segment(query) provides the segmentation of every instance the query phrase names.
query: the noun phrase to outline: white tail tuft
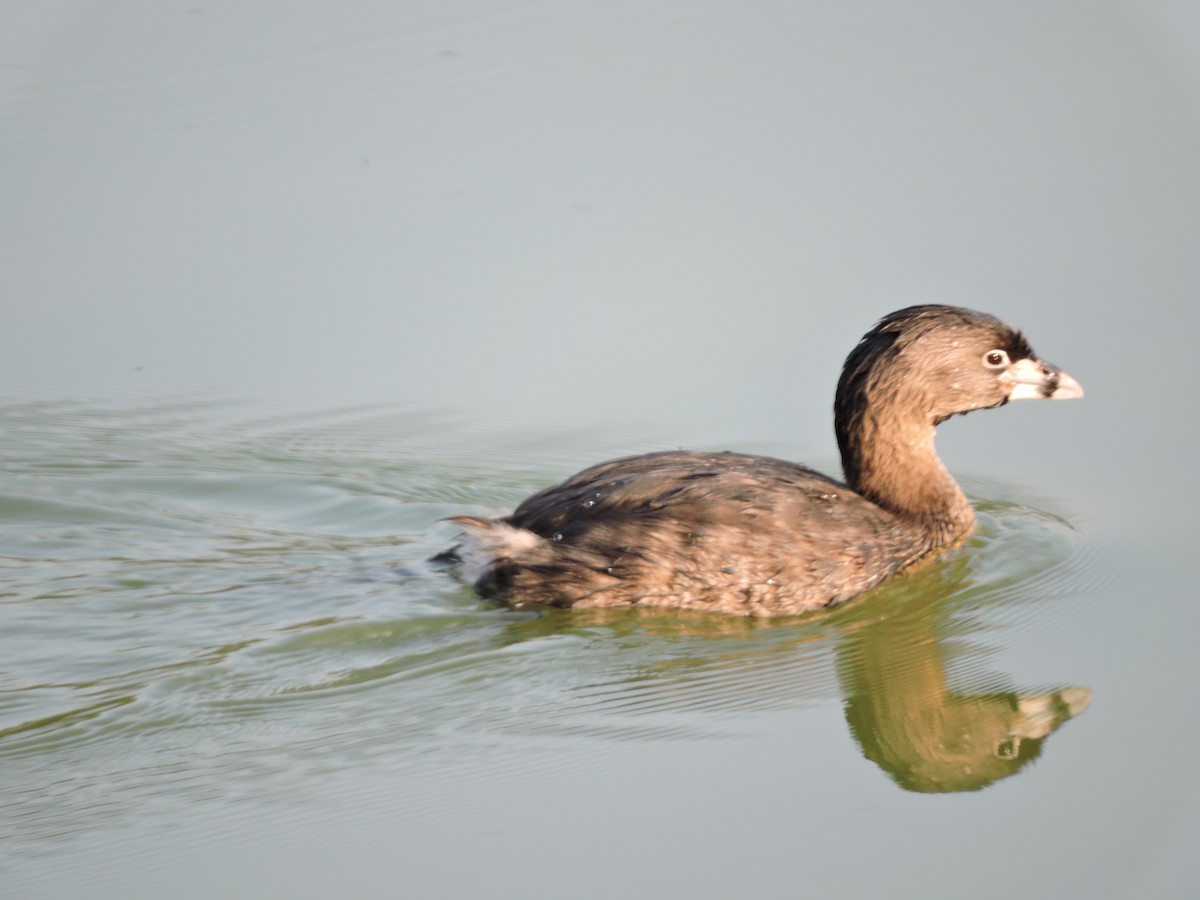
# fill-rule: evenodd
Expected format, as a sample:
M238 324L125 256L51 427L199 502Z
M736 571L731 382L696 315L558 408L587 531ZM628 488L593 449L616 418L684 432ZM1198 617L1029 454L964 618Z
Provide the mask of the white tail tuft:
M460 560L460 576L469 583L474 584L487 575L494 564L501 559L518 557L533 550L545 541L532 531L512 526L502 521L470 516L456 516L448 519L462 529L464 542L456 549Z

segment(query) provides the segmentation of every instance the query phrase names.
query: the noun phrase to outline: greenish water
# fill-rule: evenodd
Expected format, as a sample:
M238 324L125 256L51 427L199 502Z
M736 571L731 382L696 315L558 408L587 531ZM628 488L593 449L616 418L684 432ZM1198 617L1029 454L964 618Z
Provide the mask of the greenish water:
M847 760L869 758L880 770L856 774L876 792L976 790L1020 772L1032 758L1057 750L1051 731L1090 702L1089 686L1069 681L1046 685L988 665L989 650L1075 615L1085 572L1080 535L1052 505L988 483L977 535L963 551L835 611L779 622L668 613L516 613L487 607L423 560L445 544L447 514L503 508L564 473L591 450L574 434L543 437L533 463L506 450L534 436L464 430L451 416L369 408L249 420L218 404L178 401L119 408L64 403L15 405L0 409L6 467L0 481L0 557L4 559L3 712L0 734L6 801L1 812L8 863L27 873L37 859L105 854L105 838L133 848L183 827L217 839L247 809L286 832L296 815L387 783L401 821L420 822L408 796L434 780L443 783L420 830L476 833L474 778L516 779L537 793L546 772L592 781L594 761L574 772L573 755L669 748L684 756L703 746L740 768L738 744L785 736L805 770L834 773ZM804 747L813 730L839 734L838 747ZM86 865L59 874L69 882L88 877ZM826 714L842 707L844 724Z

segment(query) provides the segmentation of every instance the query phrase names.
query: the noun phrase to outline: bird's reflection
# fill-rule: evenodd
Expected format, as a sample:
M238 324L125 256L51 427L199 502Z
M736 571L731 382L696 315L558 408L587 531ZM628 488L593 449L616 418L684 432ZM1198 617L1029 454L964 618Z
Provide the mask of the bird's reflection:
M727 710L732 690L749 706L769 705L770 695L788 697L789 661L833 645L846 720L864 756L885 771L902 789L918 792L974 791L1012 775L1039 756L1050 733L1085 710L1093 697L1090 689L1070 686L1048 691L1020 690L1003 677L991 677L986 690L955 690L947 670L953 656L956 672L969 669L976 651L958 641L971 614L962 607L977 601L973 596L968 557L961 556L900 577L850 604L788 622L711 615L629 610L558 611L511 625L507 638L515 642L568 629L600 627L624 635L640 634L656 647L686 644L687 652L667 653L641 665L631 684L643 691L653 684L673 701L701 705L686 684L696 671L728 670L719 704ZM712 689L712 680L706 676L704 690Z
M890 775L903 788L919 792L946 792L976 790L1015 773L1040 755L1046 738L1063 723L1085 711L1093 695L1089 689L1070 686L1042 693L999 686L975 693L952 690L947 680L948 637L953 628L948 605L898 593L891 599L889 615L861 619L844 629L836 649L847 722L864 755Z

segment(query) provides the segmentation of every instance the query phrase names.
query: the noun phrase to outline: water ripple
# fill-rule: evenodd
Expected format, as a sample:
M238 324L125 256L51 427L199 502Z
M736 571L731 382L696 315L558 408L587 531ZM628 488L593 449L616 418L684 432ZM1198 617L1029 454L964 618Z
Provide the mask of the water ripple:
M2 816L34 847L135 815L174 815L182 804L250 796L282 802L308 777L332 778L356 765L415 770L449 757L487 769L491 747L510 741L529 748L529 767L560 765L554 743L722 740L743 734L756 717L839 705L877 649L866 637L885 622L896 673L915 672L930 661L917 650L933 635L969 682L1006 631L1043 640L1066 633L1097 577L1097 560L1063 514L1009 486L972 485L980 507L980 532L962 551L837 610L779 622L642 610L522 613L490 609L442 574L419 564L451 536L436 520L462 512L499 511L597 455L646 449L654 434L602 435L587 429L533 437L445 413L375 406L266 417L241 405L186 398L123 408L64 403L0 407L5 468L0 480L0 595L7 617L0 685L0 750L12 799Z

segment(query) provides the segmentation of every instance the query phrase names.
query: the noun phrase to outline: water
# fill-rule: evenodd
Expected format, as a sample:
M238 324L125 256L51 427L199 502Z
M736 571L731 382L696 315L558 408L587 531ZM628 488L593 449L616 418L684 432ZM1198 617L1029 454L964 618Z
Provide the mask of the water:
M1190 390L1200 225L1200 86L1194 13L1168 4L752 4L350 3L328 8L265 2L174 9L57 2L7 12L0 47L0 895L25 898L201 896L822 897L1195 897L1197 628L1191 560L1196 487ZM938 447L979 510L980 529L962 551L833 611L777 622L645 612L535 613L494 610L423 561L454 537L446 515L502 513L533 491L608 456L676 447L764 453L836 470L829 409L840 360L877 317L910 302L953 302L988 310L1025 329L1034 346L1085 384L1084 401L1017 404L945 423Z
M243 810L274 835L314 810L335 819L341 843L375 838L377 829L398 829L399 857L416 852L405 833L510 837L507 818L558 782L590 784L622 777L616 760L646 753L660 770L673 755L722 757L742 770L741 755L764 742L795 743L793 763L824 772L862 752L883 771L856 775L886 793L889 779L911 791L975 790L1021 771L1056 725L1090 701L1087 685L1025 686L1017 674L987 668L988 649L1078 614L1075 586L1091 569L1069 520L1028 498L982 501L979 534L961 554L836 611L782 623L663 613L519 614L488 609L424 561L450 533L437 519L467 509L508 507L590 448L555 447L555 435L542 436L540 461L504 463L470 445L503 446L504 434L465 433L454 419L410 410L350 409L305 417L239 418L235 406L179 400L127 408L35 403L4 409L6 471L0 508L7 629L3 743L7 853L27 875L52 858L58 885L90 881L97 854L130 853L129 872L153 866L160 841L192 847L171 865L203 862ZM491 809L475 809L487 779L526 784ZM251 852L222 851L251 883L264 869L257 842ZM841 733L841 747L804 748L810 730ZM457 883L454 870L416 880L433 893ZM134 886L151 894L162 883L139 873ZM913 736L911 722L932 722L936 732ZM645 813L641 798L625 811L635 824ZM844 706L846 726L825 714ZM1042 709L1022 716L1020 701Z

